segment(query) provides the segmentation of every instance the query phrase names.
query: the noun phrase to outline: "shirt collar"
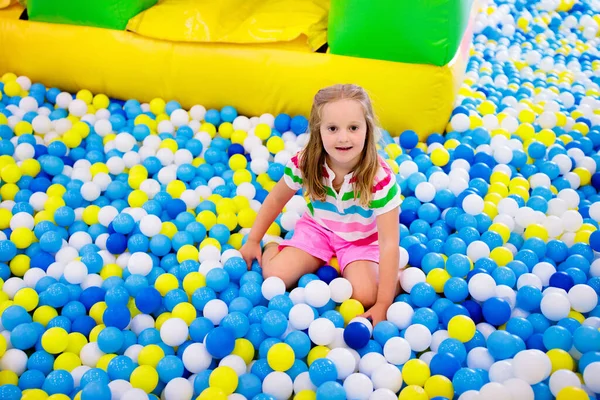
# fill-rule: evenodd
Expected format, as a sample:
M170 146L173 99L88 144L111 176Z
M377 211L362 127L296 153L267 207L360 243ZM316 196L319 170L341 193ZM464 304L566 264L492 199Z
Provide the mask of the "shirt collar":
M326 160L324 164L324 169L326 173L325 176L332 182L335 178L335 173L330 167L327 162ZM354 176L354 171L351 171L351 172L344 176L344 181L350 181Z

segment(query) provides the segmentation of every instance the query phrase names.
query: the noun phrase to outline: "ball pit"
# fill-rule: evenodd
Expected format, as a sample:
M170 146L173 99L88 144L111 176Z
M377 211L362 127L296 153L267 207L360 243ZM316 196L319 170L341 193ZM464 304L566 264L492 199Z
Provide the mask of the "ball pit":
M465 79L445 135L433 134L423 143L416 132L406 131L382 144L380 152L398 176L404 200L400 217L402 285L404 291L387 311L387 320L375 326L360 316L365 310L352 296L352 285L340 276L335 258L314 274L305 275L290 293L279 278L263 279L257 262L249 272L238 252L263 200L282 174L286 161L306 143L306 117L282 115L239 116L234 107L207 110L199 105L184 111L176 101L119 101L83 90L73 95L9 73L2 75L0 90L0 399L164 399L295 400L546 399L592 399L600 395L600 196L600 70L598 5L590 1L546 0L535 3L519 1L484 2L475 25L475 37ZM306 205L298 194L269 229L268 235L289 236Z

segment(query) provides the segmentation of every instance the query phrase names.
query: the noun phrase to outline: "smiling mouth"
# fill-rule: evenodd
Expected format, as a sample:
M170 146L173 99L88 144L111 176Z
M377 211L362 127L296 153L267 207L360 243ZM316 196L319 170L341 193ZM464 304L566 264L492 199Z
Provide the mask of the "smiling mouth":
M353 148L352 147L352 146L348 147L336 147L337 150L343 151L347 151Z

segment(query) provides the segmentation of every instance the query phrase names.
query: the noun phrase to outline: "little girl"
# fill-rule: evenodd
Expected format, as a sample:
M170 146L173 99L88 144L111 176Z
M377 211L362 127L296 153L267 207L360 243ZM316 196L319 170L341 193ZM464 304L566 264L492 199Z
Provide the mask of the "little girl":
M240 250L248 265L256 258L260 264L265 277L276 276L282 279L289 289L305 274L312 273L336 255L343 277L349 280L353 288L353 298L361 302L367 311L363 316L372 319L374 325L385 319L387 310L399 290L399 207L401 202L399 186L392 171L376 150L378 132L370 99L363 89L355 85L337 85L321 89L315 96L309 123L309 140L305 148L295 155L286 166L284 176L276 185L264 201L246 242ZM307 210L296 224L292 239L267 243L261 253L261 240L270 226L286 204L302 188L309 201Z

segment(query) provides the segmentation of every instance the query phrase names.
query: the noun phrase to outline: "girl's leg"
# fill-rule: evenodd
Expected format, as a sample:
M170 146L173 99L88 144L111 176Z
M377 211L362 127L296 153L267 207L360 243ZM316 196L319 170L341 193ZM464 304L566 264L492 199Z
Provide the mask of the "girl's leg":
M265 246L262 258L262 272L265 279L269 277L276 276L283 280L288 290L292 288L303 275L314 272L326 263L322 260L317 258L298 248L288 246L279 251L277 243L270 243Z
M357 300L363 304L365 310L367 310L374 305L377 299L377 293L379 281L378 278L378 273L379 265L372 261L360 260L349 263L343 270L343 277L352 283L353 291L352 298ZM397 296L400 292L400 285L398 281L396 292Z

